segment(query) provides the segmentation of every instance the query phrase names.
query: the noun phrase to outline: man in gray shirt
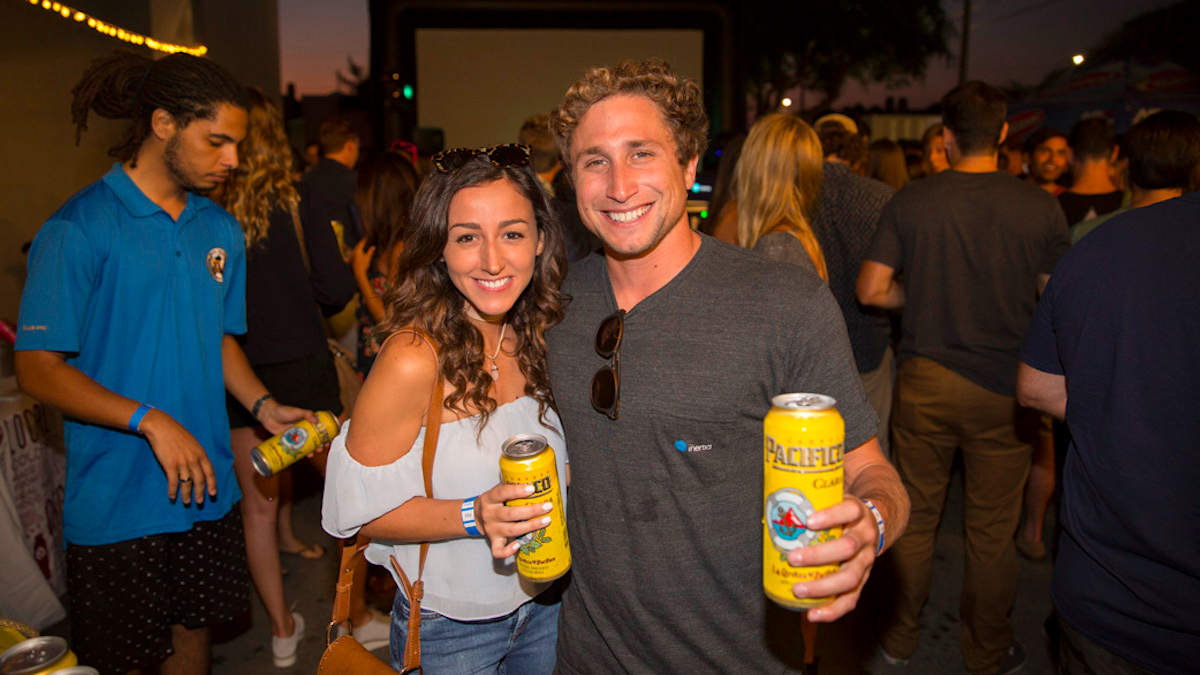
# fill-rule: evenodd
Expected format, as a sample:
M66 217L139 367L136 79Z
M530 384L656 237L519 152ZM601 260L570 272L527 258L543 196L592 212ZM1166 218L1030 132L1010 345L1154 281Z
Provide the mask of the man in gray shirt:
M846 500L809 517L811 529L844 526L840 539L789 553L790 565L842 562L839 573L793 588L798 597L836 596L832 604L807 612L813 622L833 621L854 607L880 547L904 530L908 507L903 488L875 442L875 415L865 400L837 304L818 276L789 264L769 261L690 230L685 201L709 130L698 86L654 60L591 70L571 88L550 122L572 178L583 223L603 241L605 251L573 265L564 289L572 298L563 322L547 335L549 371L572 459L571 509L568 515L574 573L564 594L558 649L558 672L778 672L801 667L803 652L798 616L767 603L762 590L762 421L774 395L801 390L834 396L846 421Z

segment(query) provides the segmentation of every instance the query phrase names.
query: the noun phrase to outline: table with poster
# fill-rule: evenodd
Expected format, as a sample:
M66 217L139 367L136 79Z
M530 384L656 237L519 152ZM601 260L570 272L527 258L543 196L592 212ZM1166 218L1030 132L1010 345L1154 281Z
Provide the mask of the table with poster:
M61 414L19 391L13 377L0 378L0 551L4 551L0 574L0 617L13 619L42 630L67 616L58 598L66 592L65 559L62 536L62 512L66 470Z

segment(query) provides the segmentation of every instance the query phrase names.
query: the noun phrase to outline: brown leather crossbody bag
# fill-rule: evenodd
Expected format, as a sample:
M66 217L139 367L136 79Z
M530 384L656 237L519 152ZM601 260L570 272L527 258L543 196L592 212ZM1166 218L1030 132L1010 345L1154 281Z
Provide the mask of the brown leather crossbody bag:
M355 582L353 570L370 540L360 534L356 540L343 542L342 556L331 621L327 629L327 647L318 666L318 675L384 675L397 672L365 648L350 633L334 640L332 636L336 627L349 619L350 592ZM420 545L418 576L412 583L392 555L391 563L401 581L409 606L408 628L401 673L411 673L420 669L420 629L423 586L422 576L429 545L426 541ZM426 433L423 446L422 467L426 496L432 498L432 470L440 428L444 387L444 379L439 369L439 374L432 392L426 422ZM418 335L432 346L432 340L418 330Z

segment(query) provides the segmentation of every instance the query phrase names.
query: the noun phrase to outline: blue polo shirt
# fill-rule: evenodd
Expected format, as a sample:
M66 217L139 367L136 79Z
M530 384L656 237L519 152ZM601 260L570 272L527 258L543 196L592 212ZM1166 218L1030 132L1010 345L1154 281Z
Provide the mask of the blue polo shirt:
M28 277L22 298L16 349L65 352L69 363L111 391L163 410L185 427L205 449L217 476L217 496L200 506L168 501L166 477L146 439L134 433L66 418L64 426L67 461L64 532L66 542L83 545L107 544L154 534L188 531L195 522L221 519L241 496L234 474L225 401L221 351L222 335L246 332L244 236L235 218L209 200L191 193L177 221L146 197L118 164L100 180L73 196L45 223L34 240L28 259Z

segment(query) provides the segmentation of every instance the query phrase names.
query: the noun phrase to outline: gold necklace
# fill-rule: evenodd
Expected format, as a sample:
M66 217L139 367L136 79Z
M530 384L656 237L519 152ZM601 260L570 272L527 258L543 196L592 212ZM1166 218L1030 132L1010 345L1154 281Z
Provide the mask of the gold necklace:
M492 377L494 381L498 381L499 375L499 370L496 360L502 348L502 344L505 334L507 326L506 321L502 326L494 354L488 355L485 351L484 356L490 360L492 365L490 371Z

